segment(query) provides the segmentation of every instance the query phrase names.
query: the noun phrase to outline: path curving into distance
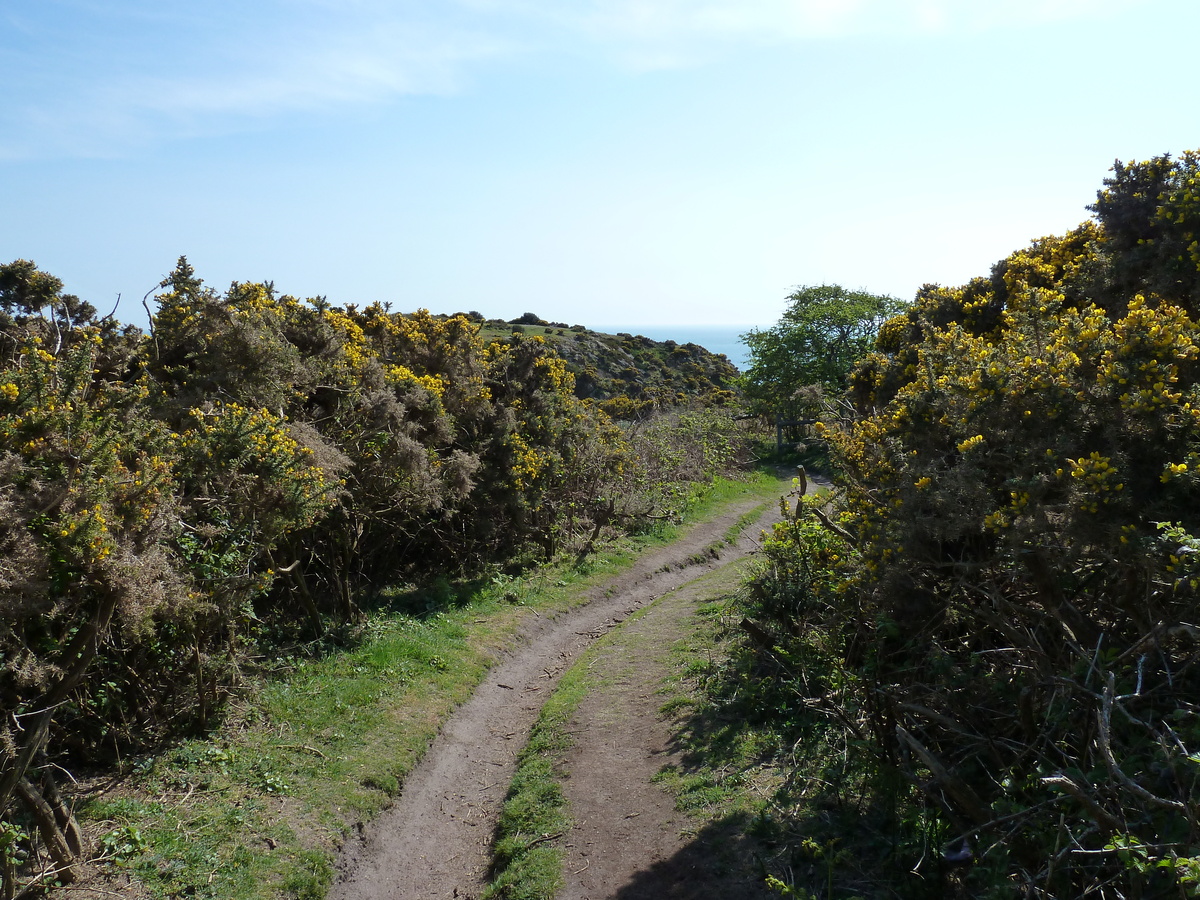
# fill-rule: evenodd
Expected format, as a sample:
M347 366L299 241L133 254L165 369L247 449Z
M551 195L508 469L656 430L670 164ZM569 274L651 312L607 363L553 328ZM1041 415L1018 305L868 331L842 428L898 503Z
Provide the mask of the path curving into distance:
M751 554L758 546L762 529L778 517L778 510L768 510L761 521L745 529L734 546L724 545L716 557L709 552L742 516L762 503L753 499L732 503L719 516L694 526L677 542L641 556L631 569L588 590L585 605L555 618L533 618L526 640L495 665L470 700L454 713L404 785L394 805L344 846L338 862L339 875L328 895L329 900L476 900L486 887L494 829L520 753L542 706L562 674L585 648L636 610L734 560Z

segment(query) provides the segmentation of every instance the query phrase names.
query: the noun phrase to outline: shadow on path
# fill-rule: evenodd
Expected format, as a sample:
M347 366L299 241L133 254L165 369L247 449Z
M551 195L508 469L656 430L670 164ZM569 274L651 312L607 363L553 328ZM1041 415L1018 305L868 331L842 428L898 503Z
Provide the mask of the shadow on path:
M755 849L743 834L747 824L743 815L736 815L705 825L693 839L674 854L639 872L613 895L613 900L756 900L779 899L779 895L767 889L761 875L748 870L747 863L753 864Z

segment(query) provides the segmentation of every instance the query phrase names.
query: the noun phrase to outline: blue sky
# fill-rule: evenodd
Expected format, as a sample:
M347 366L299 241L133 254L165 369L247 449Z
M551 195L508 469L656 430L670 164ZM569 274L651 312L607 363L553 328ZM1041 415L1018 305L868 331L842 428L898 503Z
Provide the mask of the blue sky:
M344 0L4 0L0 16L0 260L32 259L105 312L122 296L118 318L141 323L140 300L185 253L206 282L223 289L231 280L273 280L281 291L343 303L391 302L396 309L472 310L509 319L527 311L573 323L770 325L794 285L831 282L907 298L924 282L961 283L1035 237L1064 231L1080 222L1114 159L1128 160L1200 147L1195 64L1200 4L1187 0Z

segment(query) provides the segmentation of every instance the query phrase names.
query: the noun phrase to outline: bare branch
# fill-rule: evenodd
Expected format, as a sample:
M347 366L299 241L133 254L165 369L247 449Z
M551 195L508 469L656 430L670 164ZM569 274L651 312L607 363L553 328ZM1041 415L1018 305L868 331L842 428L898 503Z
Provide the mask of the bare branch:
M1111 726L1111 713L1114 694L1115 676L1110 671L1104 691L1102 707L1097 715L1099 726L1098 742L1102 754L1112 775L1129 791L1146 802L1158 807L1188 814L1190 808L1184 803L1160 797L1143 788L1127 776L1119 766L1112 752L1110 736Z

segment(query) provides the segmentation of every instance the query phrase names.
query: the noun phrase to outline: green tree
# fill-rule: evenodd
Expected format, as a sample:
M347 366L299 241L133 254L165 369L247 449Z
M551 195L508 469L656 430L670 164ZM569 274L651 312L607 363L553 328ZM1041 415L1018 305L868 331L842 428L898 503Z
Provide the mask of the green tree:
M789 413L797 404L797 391L816 384L827 391L841 391L854 364L871 349L877 332L884 321L902 311L904 304L892 297L848 290L838 285L799 286L788 298L789 305L777 324L766 330L753 330L742 337L750 352L750 364L744 376L743 388L752 411L760 415L792 417Z

